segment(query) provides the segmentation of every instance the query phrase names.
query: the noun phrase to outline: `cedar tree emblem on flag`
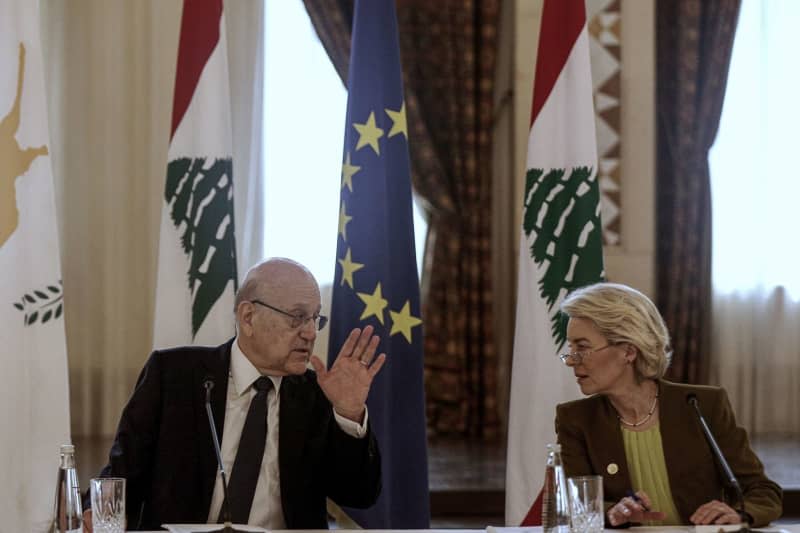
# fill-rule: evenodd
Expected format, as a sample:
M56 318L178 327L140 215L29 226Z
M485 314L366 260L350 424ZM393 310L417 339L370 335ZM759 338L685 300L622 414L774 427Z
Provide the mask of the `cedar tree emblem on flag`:
M183 251L189 256L188 285L192 295L192 335L196 334L214 304L223 293L229 281L236 282L233 213L232 163L231 158L215 159L206 166L206 158L191 158L184 157L169 162L165 191L165 200L169 208L171 219L179 232Z
M599 209L599 188L596 182L596 175L589 166L574 167L567 178L565 169L551 169L546 173L540 168L529 169L526 176L523 222L523 229L528 240L533 240L530 249L531 258L538 264L546 267L538 282L541 297L546 301L549 310L553 337L559 347L566 341L566 321L555 305L564 290L568 293L575 289L603 278L601 227Z

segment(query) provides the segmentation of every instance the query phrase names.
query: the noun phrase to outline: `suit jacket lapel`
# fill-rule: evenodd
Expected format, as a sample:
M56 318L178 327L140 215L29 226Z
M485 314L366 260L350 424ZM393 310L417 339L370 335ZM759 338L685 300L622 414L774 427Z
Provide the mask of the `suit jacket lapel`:
M684 519L690 515L693 510L690 503L685 496L686 490L685 484L682 480L687 476L696 478L696 472L692 472L693 466L687 459L690 453L686 446L688 432L687 427L693 424L685 399L685 395L677 385L660 379L659 384L659 405L660 427L665 464L673 501L680 516Z
M222 345L212 354L203 361L203 365L198 366L195 371L195 380L197 392L197 432L201 443L202 491L203 497L201 512L208 513L218 470L218 464L205 407L205 393L204 382L209 379L215 383L211 393L211 408L220 443L222 439L227 391L232 340Z
M601 436L602 441L592 448L597 449L597 456L595 460L596 471L603 476L606 493L603 499L617 501L631 488L630 474L625 451L622 433L616 411L607 398L603 397L595 422L598 426L599 431L591 433Z

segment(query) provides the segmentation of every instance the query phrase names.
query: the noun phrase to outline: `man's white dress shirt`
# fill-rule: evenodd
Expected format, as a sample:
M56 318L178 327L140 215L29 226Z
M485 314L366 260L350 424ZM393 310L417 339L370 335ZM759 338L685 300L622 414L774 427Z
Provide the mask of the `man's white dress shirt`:
M271 530L286 528L281 503L280 475L278 462L280 405L279 398L282 376L268 376L274 384L273 388L268 392L267 439L248 523ZM240 349L237 337L232 344L221 452L227 478L229 482L245 421L251 401L257 392L252 385L261 375L257 368L250 362ZM219 515L224 495L221 476L217 473L208 516L207 523L215 523ZM361 425L341 416L334 411L334 416L341 429L350 436L361 438L365 437L368 417L367 412Z

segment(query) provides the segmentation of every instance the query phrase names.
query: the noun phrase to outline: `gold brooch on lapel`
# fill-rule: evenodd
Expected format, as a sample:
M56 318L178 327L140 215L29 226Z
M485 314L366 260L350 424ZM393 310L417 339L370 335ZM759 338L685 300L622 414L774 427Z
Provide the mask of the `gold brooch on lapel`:
M617 464L615 463L608 464L606 471L607 469L608 474L613 475L617 473L619 469Z

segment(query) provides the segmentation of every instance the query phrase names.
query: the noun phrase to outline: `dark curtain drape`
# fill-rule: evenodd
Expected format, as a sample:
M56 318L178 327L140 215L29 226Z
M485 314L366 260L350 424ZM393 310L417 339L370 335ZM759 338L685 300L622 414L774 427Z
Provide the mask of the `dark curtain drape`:
M711 204L708 154L718 130L740 2L736 0L659 0L657 6L657 144L657 302L672 335L673 361L668 376L682 382L707 383L709 366L711 295Z
M423 315L425 331L425 362L428 427L434 435L451 434L490 439L500 436L497 406L497 361L492 330L490 237L491 223L491 128L500 0L396 0L409 130L409 142L414 188L423 201L429 224L423 279ZM351 0L303 0L321 41L342 79L346 81L353 5Z

